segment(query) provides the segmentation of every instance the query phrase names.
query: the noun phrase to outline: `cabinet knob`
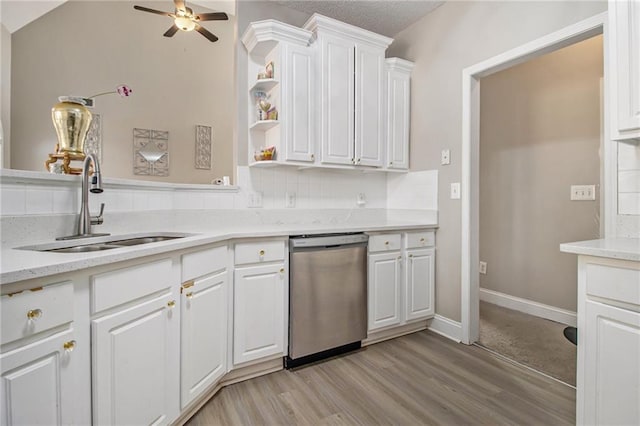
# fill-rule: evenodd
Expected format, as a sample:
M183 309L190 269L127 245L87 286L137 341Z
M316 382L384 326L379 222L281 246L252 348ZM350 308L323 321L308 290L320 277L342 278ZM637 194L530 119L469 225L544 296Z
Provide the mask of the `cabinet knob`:
M74 340L70 340L72 341L65 342L63 345L64 350L68 352L72 352L75 348L76 345L76 341Z
M420 238L420 242L425 242L425 238L423 237L424 238Z
M259 256L261 257L265 255L265 250L260 250L259 252Z
M280 268L279 272L283 274L285 272L285 268Z
M167 303L167 306L172 309L173 308L174 308L176 303L175 300L172 300Z
M188 299L192 299L193 297L193 292L189 292L187 293L186 294L186 298Z
M397 258L398 261L401 261L402 259L401 255L400 257L399 255Z
M409 254L409 258L412 258L413 256L413 254Z
M313 154L312 153L310 157L312 161L313 160L315 159L315 155Z
M361 159L358 158L356 161L356 164L360 164Z
M393 162L389 162L389 166L393 165Z
M388 245L390 244L389 241L385 241L385 245L389 246Z
M41 317L42 317L43 313L41 309L32 309L34 310L29 310L26 315L29 320L35 320Z

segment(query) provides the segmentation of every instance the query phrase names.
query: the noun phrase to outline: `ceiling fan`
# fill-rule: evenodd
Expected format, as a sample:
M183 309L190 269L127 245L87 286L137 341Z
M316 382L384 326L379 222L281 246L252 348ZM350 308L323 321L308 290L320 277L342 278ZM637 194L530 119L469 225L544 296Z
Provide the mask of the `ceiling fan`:
M200 25L201 21L225 20L229 19L226 13L222 12L207 13L195 14L191 8L187 7L184 0L174 0L175 6L175 12L171 13L148 8L142 6L134 5L134 9L142 11L170 17L174 19L174 23L163 35L166 37L172 37L178 30L189 31L195 30L204 36L212 42L218 41L218 37Z

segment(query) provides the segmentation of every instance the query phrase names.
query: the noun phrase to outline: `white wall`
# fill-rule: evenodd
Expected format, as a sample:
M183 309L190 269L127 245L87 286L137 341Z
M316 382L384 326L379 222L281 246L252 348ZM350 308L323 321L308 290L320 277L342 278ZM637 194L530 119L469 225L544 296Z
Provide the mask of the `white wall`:
M2 23L0 26L0 120L2 124L3 140L1 149L2 151L0 167L10 168L10 145L9 143L11 135L11 122L10 99L11 93L10 89L11 75L11 35Z
M439 210L438 255L436 259L436 309L439 314L457 321L461 319L461 251L461 219L460 200L451 200L448 195L450 183L461 181L461 150L462 96L461 77L463 69L508 50L606 10L607 2L555 1L551 2L503 1L484 2L474 1L449 1L395 37L395 41L386 56L398 56L415 62L412 78L411 144L410 149L412 171L438 169L438 202ZM451 149L452 165L440 166L439 162L441 149Z

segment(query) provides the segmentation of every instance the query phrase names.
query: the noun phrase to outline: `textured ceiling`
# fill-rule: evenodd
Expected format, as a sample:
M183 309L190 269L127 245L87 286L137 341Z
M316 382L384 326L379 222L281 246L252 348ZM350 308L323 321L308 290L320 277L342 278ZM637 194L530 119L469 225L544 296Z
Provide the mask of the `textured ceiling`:
M394 36L442 4L445 1L425 0L271 0L289 8L310 14L317 13L390 37Z

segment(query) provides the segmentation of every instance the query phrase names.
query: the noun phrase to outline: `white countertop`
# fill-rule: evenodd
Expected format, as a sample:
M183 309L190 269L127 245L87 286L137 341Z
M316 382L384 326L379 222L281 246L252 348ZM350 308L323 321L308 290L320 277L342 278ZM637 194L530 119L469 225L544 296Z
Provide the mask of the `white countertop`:
M562 252L584 255L634 261L640 262L640 238L607 238L601 239L585 241L566 243L559 245Z
M160 234L170 232L180 232L196 234L188 237L154 243L87 253L64 253L33 251L15 248L30 245L34 243L53 242L53 239L45 241L22 241L3 245L0 251L0 262L1 268L0 281L2 285L24 280L49 276L152 255L238 238L274 237L307 234L350 232L367 232L433 228L437 226L437 214L429 211L423 218L415 219L383 218L373 220L359 221L311 223L288 223L281 221L274 223L215 224L209 223L186 223L155 230ZM137 229L138 233L153 234L153 229ZM133 228L127 233L120 232L114 235L131 235L137 230ZM92 239L84 239L78 244L88 244ZM98 228L94 232L102 232Z

